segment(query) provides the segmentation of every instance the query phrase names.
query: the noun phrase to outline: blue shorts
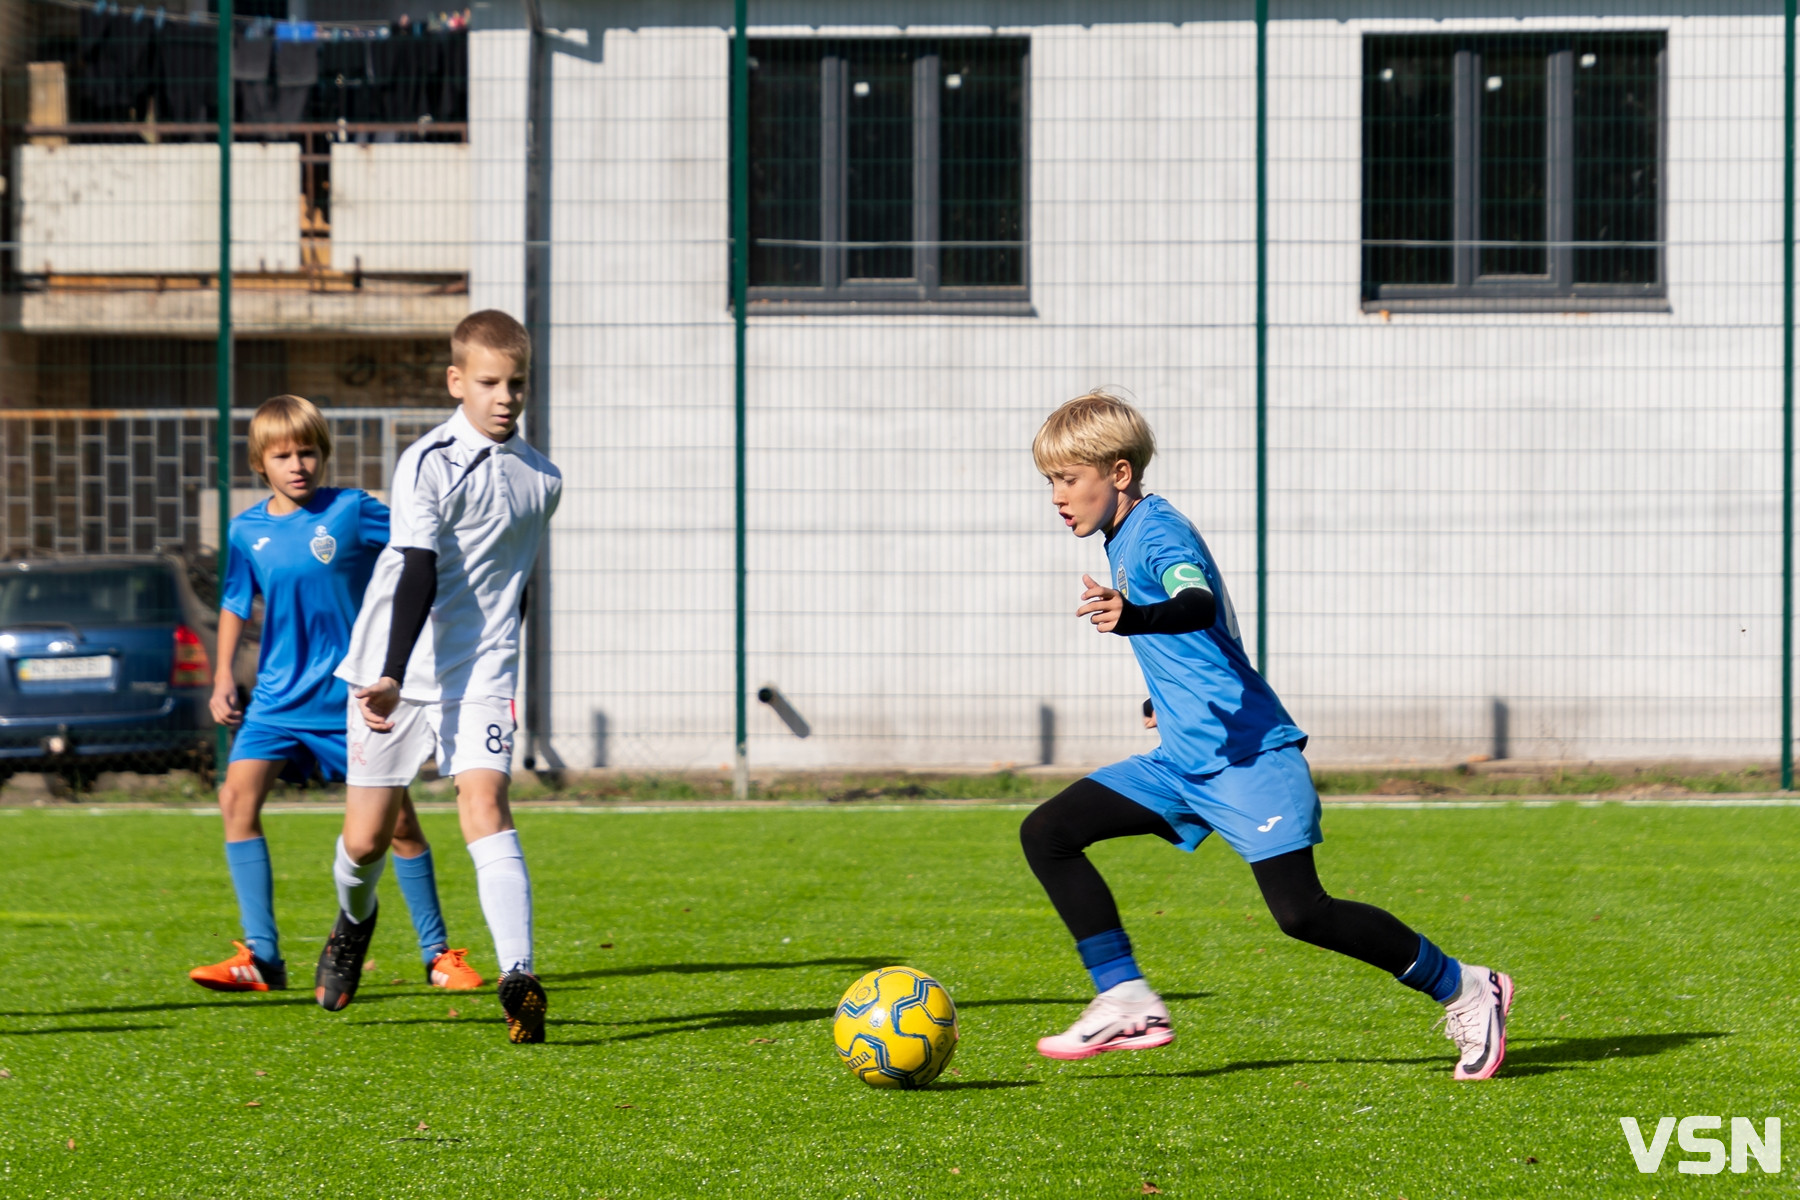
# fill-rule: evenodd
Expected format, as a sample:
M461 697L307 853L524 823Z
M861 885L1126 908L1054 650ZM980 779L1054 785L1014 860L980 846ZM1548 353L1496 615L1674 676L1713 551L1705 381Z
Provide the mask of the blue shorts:
M1298 743L1254 755L1208 775L1189 775L1155 753L1136 756L1095 771L1088 777L1161 815L1177 833L1179 847L1191 852L1214 830L1246 861L1251 863L1321 843L1321 805Z
M291 782L303 782L311 776L315 767L326 782L342 782L346 774L346 733L342 727L332 731L295 730L262 723L249 719L238 729L228 760L282 761L287 764L281 776Z

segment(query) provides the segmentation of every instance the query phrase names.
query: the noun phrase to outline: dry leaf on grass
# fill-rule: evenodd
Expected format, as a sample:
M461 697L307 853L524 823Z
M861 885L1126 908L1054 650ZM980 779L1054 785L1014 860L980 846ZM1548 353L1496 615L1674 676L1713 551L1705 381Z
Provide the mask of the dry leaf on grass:
M610 942L600 943L600 948L604 950L609 950L614 947L614 943Z
M615 1108L620 1109L630 1109L635 1108L634 1104L628 1102L624 1103L615 1104Z
M1142 1186L1140 1195L1161 1194L1161 1189L1151 1182L1145 1181Z
M774 1043L776 1039L765 1037L758 1037L750 1039L750 1044L770 1044Z
M246 1102L245 1107L255 1108L262 1106L260 1101L254 1100Z
M72 1151L77 1147L74 1138L69 1138L66 1144L68 1149Z
M422 1121L415 1127L417 1132L423 1132L429 1129L428 1123Z
M961 1171L959 1167L950 1167L950 1173L954 1175L960 1175Z
M448 1009L448 1018L456 1018L460 1015L459 1010L455 1008Z
M264 1077L268 1075L268 1070L257 1069L254 1074L259 1077Z
M12 1076L10 1070L4 1068L0 1068L0 1079L10 1079Z
M390 980L390 985L403 985L406 981L401 978L395 978Z

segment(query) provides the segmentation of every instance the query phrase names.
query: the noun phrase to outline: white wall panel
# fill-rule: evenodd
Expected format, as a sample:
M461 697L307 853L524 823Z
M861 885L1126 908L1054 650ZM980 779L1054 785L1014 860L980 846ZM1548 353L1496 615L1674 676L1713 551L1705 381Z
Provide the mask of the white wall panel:
M30 274L213 274L219 264L218 147L205 144L18 146L15 176L19 202L19 271ZM232 148L232 267L237 272L291 272L300 269L300 174L298 143L242 144Z
M1760 18L1276 21L1270 29L1270 674L1322 759L1457 758L1492 748L1494 702L1507 706L1513 754L1555 758L1774 754L1779 635L1779 21ZM803 765L1036 762L1042 707L1053 711L1059 763L1101 762L1154 745L1137 720L1141 686L1128 648L1073 619L1081 573L1104 569L1102 546L1063 533L1028 456L1032 433L1055 404L1097 383L1129 388L1160 434L1148 482L1195 519L1226 572L1249 645L1255 646L1254 40L1246 21L1003 27L1030 38L1030 317L752 315L749 342L750 683L776 682L814 726L804 742L752 705L752 762ZM727 39L719 27L639 25L601 30L556 63L554 318L555 455L569 483L556 526L555 744L571 765L721 766L732 754L732 347L727 295ZM1361 39L1369 30L1438 32L1466 29L1668 29L1668 313L1365 314L1360 303ZM510 199L484 211L479 173L476 220L513 220ZM507 81L494 76L473 92L512 105Z
M337 270L382 273L467 273L471 261L470 150L468 144L446 143L361 144L333 142L330 153L332 266Z

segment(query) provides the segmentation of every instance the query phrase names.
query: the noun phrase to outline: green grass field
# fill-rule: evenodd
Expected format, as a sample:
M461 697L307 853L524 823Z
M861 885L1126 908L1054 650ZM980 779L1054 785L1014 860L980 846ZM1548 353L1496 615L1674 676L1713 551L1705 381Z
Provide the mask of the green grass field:
M1170 1048L1062 1065L1035 1057L1033 1040L1070 1022L1088 996L1084 973L1016 848L1017 810L916 808L525 815L520 820L536 888L539 967L551 997L550 1045L508 1046L491 993L449 995L424 988L407 918L390 874L368 984L344 1014L323 1014L304 991L242 998L205 993L184 979L188 966L225 956L238 929L215 819L174 813L0 812L0 1069L0 1196L1131 1197L1323 1197L1795 1195L1799 1170L1800 808L1564 806L1328 811L1320 865L1332 890L1388 906L1453 952L1513 972L1519 988L1507 1065L1493 1082L1456 1085L1434 1005L1369 968L1283 939L1261 906L1244 865L1214 843L1190 857L1149 840L1097 847L1152 981L1169 998L1179 1038ZM867 967L904 962L934 973L958 1000L963 1038L950 1075L923 1093L876 1092L850 1077L831 1050L828 1018L840 992ZM1781 1174L1679 1175L1674 1144L1655 1177L1637 1173L1618 1121L1693 1114L1783 1118L1790 1132ZM336 821L324 813L269 817L286 954L303 983L333 914L328 865ZM494 964L452 815L428 814L452 937L486 973Z

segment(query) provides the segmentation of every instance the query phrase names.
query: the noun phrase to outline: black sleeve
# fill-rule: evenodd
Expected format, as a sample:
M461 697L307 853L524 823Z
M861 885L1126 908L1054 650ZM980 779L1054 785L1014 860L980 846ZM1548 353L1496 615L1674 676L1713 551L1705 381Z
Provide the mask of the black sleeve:
M528 616L531 596L531 586L528 581L521 589L519 612L519 617L522 623Z
M435 551L416 548L402 549L405 564L394 595L389 643L383 675L403 683L407 664L435 601L437 585L437 555Z
M1112 632L1124 636L1134 636L1148 634L1180 634L1205 630L1212 625L1216 616L1216 600L1211 590L1193 587L1183 589L1167 601L1144 605L1124 602L1119 621Z

